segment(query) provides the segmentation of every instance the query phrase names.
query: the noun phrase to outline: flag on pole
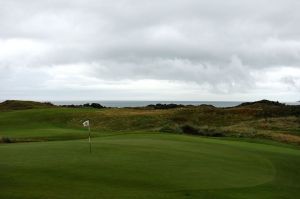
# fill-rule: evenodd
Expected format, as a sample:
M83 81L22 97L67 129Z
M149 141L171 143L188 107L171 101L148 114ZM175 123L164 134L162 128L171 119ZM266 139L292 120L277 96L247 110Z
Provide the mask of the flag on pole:
M90 148L89 146L90 150L90 154L91 152L91 135L90 124L89 120L87 120L82 123L84 127L88 127L89 133L89 139L88 137Z
M83 126L85 127L89 127L90 126L89 121L90 120L87 120L83 122Z

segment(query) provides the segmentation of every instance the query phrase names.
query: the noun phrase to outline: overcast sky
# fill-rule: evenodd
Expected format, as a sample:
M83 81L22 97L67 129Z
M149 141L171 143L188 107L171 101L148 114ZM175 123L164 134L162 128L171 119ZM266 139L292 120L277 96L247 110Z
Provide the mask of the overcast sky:
M300 99L300 0L294 0L113 0L0 0L0 99L67 100L224 100L247 101L265 99L284 101L296 101Z

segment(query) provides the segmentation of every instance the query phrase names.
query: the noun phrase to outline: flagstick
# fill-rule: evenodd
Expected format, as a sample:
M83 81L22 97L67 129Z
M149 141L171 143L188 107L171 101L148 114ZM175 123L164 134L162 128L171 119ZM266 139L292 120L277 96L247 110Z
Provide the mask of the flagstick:
M91 137L90 124L89 124L88 128L89 126L89 140L90 150L90 154L91 152Z

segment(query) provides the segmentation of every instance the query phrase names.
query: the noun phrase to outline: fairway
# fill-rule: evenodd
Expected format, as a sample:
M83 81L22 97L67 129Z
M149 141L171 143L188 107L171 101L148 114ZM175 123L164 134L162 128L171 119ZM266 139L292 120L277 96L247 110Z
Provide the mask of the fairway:
M18 199L47 198L55 199L64 198L178 198L292 198L300 193L300 150L281 146L206 138L182 135L162 134L128 134L98 137L93 139L93 152L89 154L87 140L60 141L28 143L4 144L0 145L0 198Z

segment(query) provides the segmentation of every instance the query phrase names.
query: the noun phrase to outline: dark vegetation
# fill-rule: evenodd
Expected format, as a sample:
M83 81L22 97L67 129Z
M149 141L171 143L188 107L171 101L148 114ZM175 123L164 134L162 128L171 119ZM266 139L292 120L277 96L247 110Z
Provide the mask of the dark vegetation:
M197 135L213 137L224 137L225 135L224 133L220 132L216 132L212 130L204 129L200 129L197 127L192 125L186 124L182 126L181 127L182 132L186 134Z
M252 106L285 106L285 104L281 103L277 101L278 102L266 100L260 100L262 101L250 102L246 102L239 105L236 107Z
M157 103L159 104L154 104L156 105L152 104L148 105L147 108L160 109L167 109L180 108L185 107L184 105L180 104L172 104L174 103L170 104L163 104Z
M260 100L262 101L252 102L243 103L237 107L245 108L260 109L262 110L258 112L257 111L257 116L265 118L272 117L288 116L290 115L299 116L300 114L300 106L291 105L287 105L282 103L272 101L264 100Z
M91 108L102 109L107 107L100 105L102 104L96 103L85 103L87 104L79 105L73 105L75 104L67 105L63 105L60 107L73 108Z
M7 137L0 137L0 143L14 143L17 141L15 139Z

